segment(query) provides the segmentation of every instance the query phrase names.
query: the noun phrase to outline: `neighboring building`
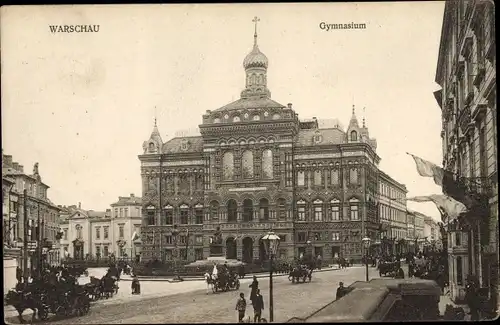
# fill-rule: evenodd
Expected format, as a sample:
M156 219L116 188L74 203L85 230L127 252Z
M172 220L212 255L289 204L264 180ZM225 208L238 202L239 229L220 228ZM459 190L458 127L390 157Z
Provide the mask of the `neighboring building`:
M13 189L16 180L2 176L2 199L3 239L3 258L4 292L7 292L15 286L16 282L16 270L17 266L22 264L21 258L22 254L21 249L15 246L17 235L17 227L18 215L17 213L19 196L17 194Z
M382 171L379 171L379 214L381 226L380 238L382 250L386 254L399 254L406 253L408 249L406 241L407 237L407 211L406 200L407 190L405 185L398 182Z
M13 161L12 156L3 154L2 169L2 176L13 181L13 185L10 191L12 200L10 218L10 225L9 229L12 229L11 237L13 240L12 244L17 247L22 247L24 239L24 204L27 203L28 219L28 224L30 228L28 230L28 240L34 244L38 242L42 243L43 249L43 258L50 264L57 264L59 260L59 256L58 241L55 239L59 228L58 220L59 212L59 208L50 201L47 195L49 186L43 182L39 172L38 163L35 163L32 174L25 173L23 166L18 163ZM28 267L36 267L39 263L38 254L32 245L29 251L28 263ZM27 190L27 198L24 197L24 190Z
M493 1L447 1L445 8L435 81L442 87L434 93L442 112L442 127L443 165L445 169L454 173L457 184L454 188L464 192L467 199L460 195L469 212L463 219L448 221L449 259L450 285L451 298L455 301L464 300L466 279L470 275L476 276L481 287L488 287L493 305L498 306L499 255L498 228L498 185L497 162L496 44L495 35L495 7ZM460 196L445 188L445 193L460 200Z
M407 209L406 213L407 229L407 235L406 240L408 247L408 251L415 253L418 251L418 243L416 243L415 221L415 215L414 211Z
M151 136L143 145L143 153L140 157L143 195L142 258L168 260L177 252L175 243L180 243L183 250L179 256L191 260L208 258L210 238L219 226L223 237L226 258L239 259L249 262L266 258L261 237L271 229L281 236L279 258L292 258L304 252L307 246L313 248L313 253L327 259L340 255L359 260L363 253L361 239L366 235L374 240L378 237L379 225L377 209L379 168L380 159L376 152L376 140L370 137L364 120L359 124L353 107L352 116L347 130L343 130L338 124L328 128L320 128L317 119L301 120L290 104L284 105L272 100L267 84L268 59L258 48L255 34L253 50L246 57L243 64L246 76L245 88L241 93L241 98L218 109L206 111L200 126L201 136L189 137L176 137L164 143L155 122ZM178 226L179 241L172 237L173 225ZM400 236L406 236L402 230Z
M110 234L113 244L113 251L116 252L116 256L121 257L125 256L134 257L141 254L140 240L133 241L132 239L134 232L140 237L140 230L142 219L142 199L132 194L128 197L119 197L118 201L112 204L111 203L112 213L112 219L111 230L107 229L103 226L102 230L105 238L105 232L110 230ZM96 232L101 231L96 228Z
M62 207L61 220L61 229L63 233L61 241L61 253L65 256L77 259L81 259L87 257L98 257L107 258L112 254L118 258L129 258L141 253L141 249L139 240L133 242L132 239L135 231L139 236L140 232L142 205L141 198L132 194L128 197L119 197L118 201L110 205L112 208L105 211L83 210L80 204L77 206Z
M426 238L424 232L426 215L416 211L413 211L414 219L414 241L416 245L417 249L417 251L423 251L424 246L426 242Z

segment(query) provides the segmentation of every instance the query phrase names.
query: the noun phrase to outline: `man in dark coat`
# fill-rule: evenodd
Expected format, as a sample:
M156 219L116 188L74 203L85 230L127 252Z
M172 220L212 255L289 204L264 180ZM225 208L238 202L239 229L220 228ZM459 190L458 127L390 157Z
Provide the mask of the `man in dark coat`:
M336 294L336 300L337 300L341 298L347 294L347 289L343 286L343 282L340 282Z
M254 323L261 322L262 312L262 311L264 308L263 296L260 293L260 289L257 289L257 290L252 303L254 311Z
M477 285L474 280L469 280L469 282L466 287L466 294L465 299L468 306L469 306L471 318L472 321L478 321L479 319L480 303L480 298L478 290Z
M253 300L255 296L259 286L259 284L256 276L254 274L253 278L253 282L249 285L249 288L251 288L250 299L253 305Z

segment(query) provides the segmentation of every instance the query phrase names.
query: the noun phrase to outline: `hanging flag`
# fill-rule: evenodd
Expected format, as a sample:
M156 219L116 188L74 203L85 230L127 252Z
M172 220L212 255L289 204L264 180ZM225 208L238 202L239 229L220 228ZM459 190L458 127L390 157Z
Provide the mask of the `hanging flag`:
M140 237L137 233L135 230L132 236L131 241L135 241L139 239Z
M418 172L420 176L427 177L432 177L436 184L442 187L443 185L444 169L431 162L430 162L412 154L408 153L406 154L410 155L414 159L416 166Z
M445 217L451 220L456 219L459 215L468 211L464 204L446 195L442 195L434 194L435 195L423 196L419 196L408 198L406 200L417 202L431 202L435 203L439 211L440 211L443 219L444 215ZM441 221L446 222L446 219Z
M467 192L465 187L454 179L454 174L450 171L444 169L433 163L414 155L410 153L406 153L414 159L416 166L418 172L420 176L427 177L432 177L434 181L437 185L442 187L443 193L452 198L463 203L470 208L474 203L472 199L466 194Z

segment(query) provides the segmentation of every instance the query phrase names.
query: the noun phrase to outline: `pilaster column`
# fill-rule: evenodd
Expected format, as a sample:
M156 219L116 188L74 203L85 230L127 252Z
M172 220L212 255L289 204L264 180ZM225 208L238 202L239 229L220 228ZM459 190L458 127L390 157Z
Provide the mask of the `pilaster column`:
M242 222L243 216L242 217L243 213L243 208L241 204L238 204L237 209L237 219L238 223Z

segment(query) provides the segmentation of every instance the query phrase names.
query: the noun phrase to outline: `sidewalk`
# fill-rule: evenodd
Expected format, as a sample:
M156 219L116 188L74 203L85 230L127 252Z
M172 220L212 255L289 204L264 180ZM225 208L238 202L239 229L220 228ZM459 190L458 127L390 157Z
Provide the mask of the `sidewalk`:
M173 283L177 283L187 281L204 281L204 278L201 276L190 276L192 277L180 276L184 281L177 281L173 280L173 276L137 276L138 280L143 281L163 281ZM255 276L258 278L269 278L269 272L264 272L262 273L255 273L245 274L245 279L252 278ZM334 266L331 266L320 269L322 270L314 270L313 274L314 273L319 272L324 272L329 271L338 270L338 267ZM131 281L134 279L129 275L122 275L119 280L126 281ZM281 273L279 274L273 273L273 277L284 276L288 276L288 273Z

